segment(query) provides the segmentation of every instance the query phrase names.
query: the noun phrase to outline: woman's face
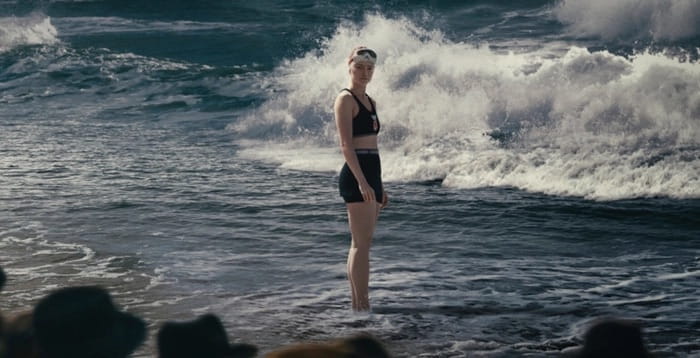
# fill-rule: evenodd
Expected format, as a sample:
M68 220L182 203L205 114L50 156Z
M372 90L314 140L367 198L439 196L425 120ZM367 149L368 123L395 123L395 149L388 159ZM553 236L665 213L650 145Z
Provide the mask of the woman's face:
M352 81L356 83L365 85L371 81L373 74L375 65L371 63L367 62L351 62L350 67L350 73Z

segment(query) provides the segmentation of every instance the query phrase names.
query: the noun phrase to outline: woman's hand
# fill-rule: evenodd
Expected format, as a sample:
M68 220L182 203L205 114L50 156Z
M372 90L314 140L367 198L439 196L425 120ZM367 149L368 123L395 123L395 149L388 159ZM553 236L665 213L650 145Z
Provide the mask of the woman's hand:
M359 189L365 202L374 201L376 201L376 198L374 190L366 181L364 182L359 184Z
M388 204L389 198L388 200L388 195L386 191L383 191L383 198L382 203L380 207L382 209L384 209Z

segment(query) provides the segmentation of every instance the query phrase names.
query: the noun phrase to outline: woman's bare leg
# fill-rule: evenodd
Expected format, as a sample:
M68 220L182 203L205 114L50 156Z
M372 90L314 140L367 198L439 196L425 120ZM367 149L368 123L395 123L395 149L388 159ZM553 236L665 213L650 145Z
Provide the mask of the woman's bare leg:
M368 288L369 284L369 252L378 216L379 205L376 201L368 202L348 203L347 207L349 224L352 237L352 243L349 251L347 263L347 270L349 282L351 287L352 303L353 309L357 311L366 311L370 309Z

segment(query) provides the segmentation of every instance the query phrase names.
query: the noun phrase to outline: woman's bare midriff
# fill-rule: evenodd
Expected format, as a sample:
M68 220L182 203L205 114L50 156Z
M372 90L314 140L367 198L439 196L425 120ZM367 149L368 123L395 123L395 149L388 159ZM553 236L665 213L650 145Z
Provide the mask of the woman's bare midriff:
M377 135L368 135L366 136L354 137L352 143L353 141L353 147L356 149L377 149Z

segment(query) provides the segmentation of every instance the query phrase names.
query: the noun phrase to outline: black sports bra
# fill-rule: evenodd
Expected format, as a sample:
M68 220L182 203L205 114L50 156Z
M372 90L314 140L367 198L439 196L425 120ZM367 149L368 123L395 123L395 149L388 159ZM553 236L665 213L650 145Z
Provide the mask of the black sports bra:
M376 135L380 129L380 125L376 110L372 101L369 97L372 110L368 110L361 101L357 98L353 92L346 88L344 90L350 93L359 105L359 112L353 119L353 130L352 135L355 137L370 135Z

